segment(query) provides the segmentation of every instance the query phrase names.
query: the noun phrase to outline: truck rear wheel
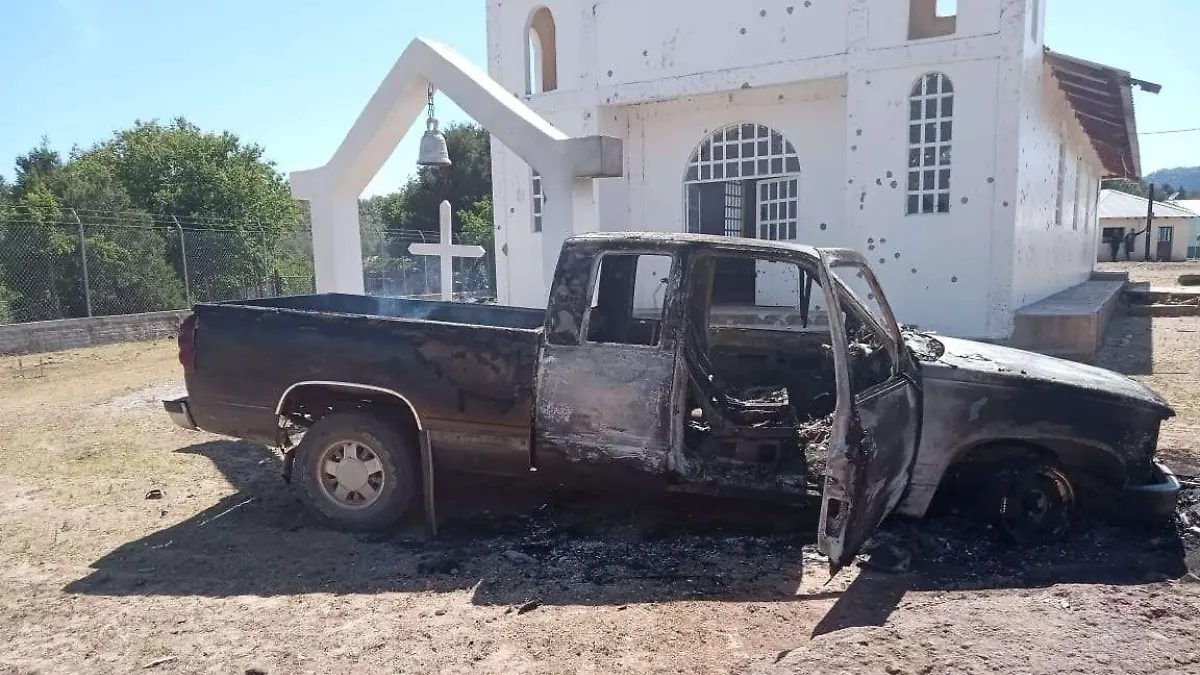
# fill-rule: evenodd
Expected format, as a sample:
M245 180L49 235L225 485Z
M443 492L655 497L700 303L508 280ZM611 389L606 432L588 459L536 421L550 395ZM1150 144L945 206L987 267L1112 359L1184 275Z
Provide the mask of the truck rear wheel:
M417 451L412 441L397 429L375 416L361 411L331 413L314 424L297 447L294 479L305 505L322 521L336 528L355 531L381 530L395 524L417 503Z

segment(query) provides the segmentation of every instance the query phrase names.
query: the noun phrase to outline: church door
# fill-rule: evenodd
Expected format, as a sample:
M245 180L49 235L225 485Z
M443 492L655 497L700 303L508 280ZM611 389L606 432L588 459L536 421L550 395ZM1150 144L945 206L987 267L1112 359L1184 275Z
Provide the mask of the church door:
M688 196L688 219L689 231L705 234L739 237L746 235L745 228L746 213L743 207L743 184L739 181L723 181L687 184ZM755 263L753 259L730 258L718 260L714 272L712 303L727 306L749 306L755 303Z
M800 164L795 148L779 132L759 124L736 124L717 130L692 153L684 179L687 232L769 239L796 240ZM723 260L714 273L713 304L751 306L795 306L798 280L786 278L785 266L732 259Z

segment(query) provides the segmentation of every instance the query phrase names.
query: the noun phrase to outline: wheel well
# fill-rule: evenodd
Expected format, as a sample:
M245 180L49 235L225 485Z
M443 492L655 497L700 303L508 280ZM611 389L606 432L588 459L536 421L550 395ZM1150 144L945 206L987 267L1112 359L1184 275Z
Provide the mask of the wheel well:
M1072 441L1051 439L1036 442L1027 440L1000 439L977 444L958 453L941 478L935 496L935 502L946 497L945 493L953 491L956 482L967 478L971 468L1007 461L1026 460L1049 462L1059 465L1076 486L1091 491L1120 491L1125 484L1126 468L1123 462L1107 449Z
M394 392L362 387L332 384L311 384L292 387L284 394L277 409L279 415L300 426L307 427L331 413L352 410L362 410L376 413L381 419L396 425L406 433L414 434L422 428L420 419L410 402Z

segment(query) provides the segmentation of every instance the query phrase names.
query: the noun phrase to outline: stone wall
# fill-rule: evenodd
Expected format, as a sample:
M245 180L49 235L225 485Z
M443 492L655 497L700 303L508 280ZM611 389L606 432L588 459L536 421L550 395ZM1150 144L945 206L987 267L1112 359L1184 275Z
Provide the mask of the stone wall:
M145 341L170 338L177 335L178 326L189 313L188 309L159 312L0 325L0 355L29 354L135 341Z

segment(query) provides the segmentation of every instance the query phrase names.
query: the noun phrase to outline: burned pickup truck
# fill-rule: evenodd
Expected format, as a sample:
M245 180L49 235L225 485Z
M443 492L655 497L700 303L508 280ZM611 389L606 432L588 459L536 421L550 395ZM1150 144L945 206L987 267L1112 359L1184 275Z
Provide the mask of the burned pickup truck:
M179 346L189 396L163 403L175 421L185 427L268 443L284 451L285 471L315 515L348 529L384 528L422 505L431 510L435 472L484 472L581 485L605 492L643 487L790 501L820 499L819 544L836 568L850 560L889 513L924 516L937 494L959 492L978 512L1017 538L1056 534L1085 500L1161 519L1172 513L1179 483L1154 457L1160 424L1175 413L1159 396L1131 379L1106 370L1017 350L925 334L898 326L871 267L854 251L702 235L603 233L572 237L564 245L545 310L328 294L197 305L180 329ZM765 295L747 306L720 292L730 278L749 273Z

